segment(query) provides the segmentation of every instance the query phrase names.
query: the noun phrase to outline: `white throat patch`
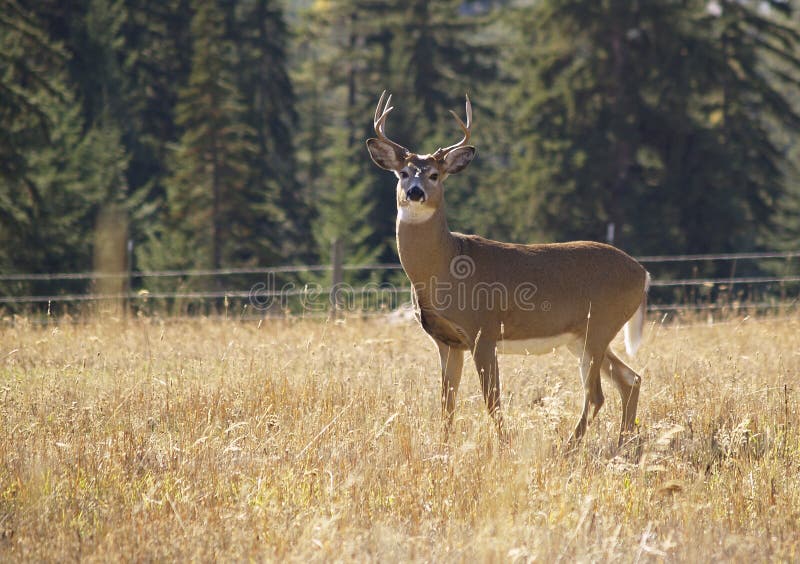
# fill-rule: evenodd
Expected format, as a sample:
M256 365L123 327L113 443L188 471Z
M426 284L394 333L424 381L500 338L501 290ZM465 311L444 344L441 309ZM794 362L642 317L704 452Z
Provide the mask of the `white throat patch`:
M411 202L407 205L403 206L398 206L398 212L397 219L399 222L410 223L421 223L426 221L431 218L435 211L435 208L423 205L422 203Z

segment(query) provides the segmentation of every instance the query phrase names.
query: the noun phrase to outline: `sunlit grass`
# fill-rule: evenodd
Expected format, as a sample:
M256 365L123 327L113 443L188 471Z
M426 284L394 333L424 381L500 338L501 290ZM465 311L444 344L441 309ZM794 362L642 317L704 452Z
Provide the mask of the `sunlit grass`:
M509 447L499 445L481 398L474 368L466 366L453 435L444 443L439 408L438 358L432 343L416 325L349 319L342 323L310 321L118 321L40 326L18 321L0 334L0 560L358 560L648 560L798 560L800 556L800 395L800 318L786 319L748 319L713 325L650 325L635 365L644 374L640 410L640 451L614 452L621 408L612 384L605 382L606 404L576 453L564 455L562 449L580 411L581 393L576 364L566 351L540 357L502 357L501 366L505 411L512 438Z

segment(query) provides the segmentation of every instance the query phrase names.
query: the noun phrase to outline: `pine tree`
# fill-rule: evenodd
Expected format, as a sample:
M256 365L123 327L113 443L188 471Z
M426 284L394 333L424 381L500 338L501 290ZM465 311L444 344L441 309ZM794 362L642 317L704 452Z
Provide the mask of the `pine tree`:
M3 0L0 21L0 132L0 219L0 272L40 272L83 271L92 269L91 232L96 213L105 195L97 175L104 174L113 185L118 179L118 165L124 168L124 157L114 139L98 139L99 132L86 131L79 104L67 84L67 76L64 70L67 52L63 46L49 38L40 19L14 2ZM84 282L55 283L45 282L4 284L3 292L26 294L78 291L84 288Z
M287 45L289 41L289 33L280 5L273 0L243 0L228 3L230 27L228 36L234 38L238 64L237 71L237 82L244 100L244 119L253 126L255 150L248 165L249 173L246 190L249 197L242 201L240 212L247 212L247 200L258 203L248 207L254 216L247 224L258 228L250 234L263 250L261 254L267 262L273 264L285 257L308 258L308 245L309 213L306 193L298 183L294 141L295 132L298 126L294 89L288 73Z
M183 132L175 150L171 176L167 182L168 200L173 228L181 229L194 247L195 267L218 269L230 263L232 258L253 242L235 238L241 226L238 206L241 202L240 194L247 187L248 173L247 166L253 152L253 128L245 121L244 108L232 72L236 67L233 47L225 35L225 24L223 15L213 0L199 3L190 23L193 42L192 67L188 85L181 89L176 111L176 122Z
M495 53L486 37L480 34L488 18L463 15L460 2L374 2L362 0L341 1L317 2L306 15L300 37L301 67L296 79L302 93L303 134L299 144L301 158L315 194L328 190L324 153L330 155L331 147L342 144L327 136L322 123L333 121L347 132L347 150L340 159L356 159L360 167L353 171L352 186L369 179L372 211L366 220L372 231L364 245L386 249L383 256L387 260L397 259L388 242L393 240L395 208L391 179L372 165L363 148L363 140L373 135L371 119L380 91L388 88L394 95L398 106L391 123L391 136L415 150L432 151L438 146L451 144L459 131L447 110L463 108L465 92L474 97L481 84L489 84L497 69ZM466 199L474 182L464 177L453 200ZM360 148L360 153L351 150L356 146Z
M712 222L715 228L706 234L698 250L739 250L753 246L763 232L774 230L778 201L784 198L787 185L785 161L789 155L785 143L777 140L787 131L795 136L800 129L800 107L796 103L800 90L800 31L784 17L790 15L790 4L777 0L755 4L726 0L719 3L720 11L706 12L698 24L707 34L710 29L714 49L708 73L709 88L697 93L702 96L707 122L711 130L706 149L707 167L702 177L707 187L705 200L697 203L688 215L690 224L684 229L691 234L704 233ZM685 205L690 194L685 192L678 197Z
M300 30L302 58L295 80L304 94L300 102L303 135L298 138L299 158L305 173L300 177L303 184L309 187L316 217L313 225L324 232L315 235L319 260L329 261L332 241L344 234L353 234L346 243L346 262L360 261L376 256L374 250L383 250L392 220L388 214L378 226L368 210L374 210L382 199L393 202L390 190L375 190L376 176L364 152L362 143L369 131L375 101L365 96L381 67L381 48L386 21L374 16L378 8L373 2L357 1L317 2L304 17L304 24Z
M104 195L91 182L95 168L87 166L82 157L93 154L97 146L94 139L82 136L79 107L55 107L47 111L52 124L48 143L25 157L29 168L24 181L6 184L15 196L12 210L3 205L5 212L12 221L2 223L2 244L6 261L5 270L32 272L82 271L91 269L91 240L89 235L96 210Z
M161 214L166 196L165 179L169 173L169 164L172 154L169 147L177 141L179 134L175 119L175 112L180 86L186 84L191 67L190 0L126 0L128 15L121 28L125 43L122 67L127 79L126 105L127 127L124 138L130 157L127 177L130 193L130 206L135 228L134 237L141 240L165 218Z
M399 122L395 127L397 139L412 146L452 144L453 126L448 110L463 107L465 92L478 100L482 91L496 79L498 71L497 48L489 42L487 31L492 20L489 15L464 14L464 3L460 1L432 2L414 1L391 3L388 22L391 35L390 64L387 87L401 100L404 112L414 117L405 124Z
M130 86L124 66L125 43L121 28L129 16L122 0L85 0L70 8L61 6L56 9L44 3L39 9L39 16L48 23L50 29L62 30L65 48L71 54L66 60L66 80L75 93L75 99L81 103L85 146L97 151L97 155L83 154L87 162L85 169L93 180L102 184L92 186L101 192L107 202L122 203L127 196L127 153L123 139L129 135L130 114L128 110L128 102ZM107 155L114 155L113 160L107 160Z
M128 107L127 100L130 89L127 73L123 69L125 45L122 28L128 16L123 0L84 0L85 7L72 13L76 15L83 11L84 16L70 37L70 48L73 53L69 67L72 81L78 86L78 92L83 105L83 114L86 122L92 124L101 119L116 118L123 125L128 122Z
M492 214L485 193L492 188L487 181L496 158L491 137L492 126L502 109L497 107L492 98L499 75L499 44L503 38L497 24L497 11L491 11L487 5L467 4L459 1L433 2L415 1L391 3L389 20L391 37L387 84L398 102L397 116L393 116L391 136L415 150L428 152L455 142L461 133L448 111L454 110L463 115L465 93L470 95L476 117L475 141L479 146L479 156L457 181L448 186L448 212L452 226L488 234L485 219ZM393 215L394 201L378 213Z
M29 172L27 162L28 154L33 150L47 143L52 124L47 107L59 104L70 95L66 87L64 74L61 70L68 56L64 47L51 40L36 15L23 7L15 0L0 0L0 50L4 54L0 59L0 178L7 182L24 182ZM10 196L0 210L8 212L14 203Z
M325 170L326 186L317 193L317 217L313 226L314 236L318 246L321 260L326 264L330 263L332 245L337 242L343 246L345 264L356 265L374 262L383 249L368 242L372 231L368 219L376 200L372 196L372 186L369 178L360 175L360 146L350 146L346 129L333 128L331 135L333 142L322 157L326 160Z
M707 11L706 2L677 3L666 0L632 4L626 1L545 0L517 18L525 47L518 50L513 63L523 70L510 104L518 109L514 210L525 210L514 217L518 228L539 229L546 238L604 238L607 223L615 223L618 244L635 252L699 252L741 249L751 243L772 212L772 203L782 191L781 160L767 126L778 121L795 125L797 116L774 86L780 82L795 82L797 31L754 5L735 1L718 3L728 18ZM782 74L764 54L769 52L794 70Z

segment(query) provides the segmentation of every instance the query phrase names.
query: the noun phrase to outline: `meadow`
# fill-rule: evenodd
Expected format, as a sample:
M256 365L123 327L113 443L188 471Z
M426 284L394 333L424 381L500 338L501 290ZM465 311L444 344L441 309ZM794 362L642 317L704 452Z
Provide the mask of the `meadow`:
M501 376L510 443L500 444L484 406L474 368L466 365L453 433L445 439L440 415L438 359L434 345L415 323L349 318L336 322L294 319L252 321L135 319L34 323L20 317L0 328L0 561L462 561L742 561L800 561L800 315L733 319L721 323L649 321L642 347L631 364L643 374L637 445L615 449L621 408L614 386L604 381L607 402L576 452L563 449L580 410L582 397L576 361L565 350L538 357L501 357Z

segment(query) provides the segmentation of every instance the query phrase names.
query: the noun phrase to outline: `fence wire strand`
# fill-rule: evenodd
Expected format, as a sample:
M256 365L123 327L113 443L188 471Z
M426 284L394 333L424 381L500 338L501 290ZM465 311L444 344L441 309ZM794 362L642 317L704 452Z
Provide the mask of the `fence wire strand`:
M286 265L288 266L182 270L157 270L122 272L34 273L18 273L0 274L0 281L11 282L121 279L138 280L173 278L219 277L241 275L268 277L272 275L329 272L333 269L332 265ZM72 303L123 300L131 302L141 302L149 300L192 300L239 299L252 301L254 291L252 287L250 291L228 290L206 291L131 291L115 293L77 293L42 295L0 296L0 304ZM723 289L738 285L794 284L800 282L800 275L779 276L737 276L712 278L653 279L651 287L702 287ZM636 259L645 264L659 263L762 260L775 259L789 260L800 256L800 250L795 251L649 256L641 256ZM293 286L278 291L265 289L258 290L257 298L262 299L327 295L335 289L314 284L312 288L297 288ZM648 309L652 311L673 311L685 309L715 309L731 307L730 303L710 304L652 304ZM411 294L410 285L384 287L376 285L365 285L359 288L350 288L354 295L366 295L370 292L386 292L398 296ZM400 263L375 263L362 265L342 265L345 271L381 271L402 270ZM746 306L758 309L773 307L796 307L797 300L791 301L750 303Z

